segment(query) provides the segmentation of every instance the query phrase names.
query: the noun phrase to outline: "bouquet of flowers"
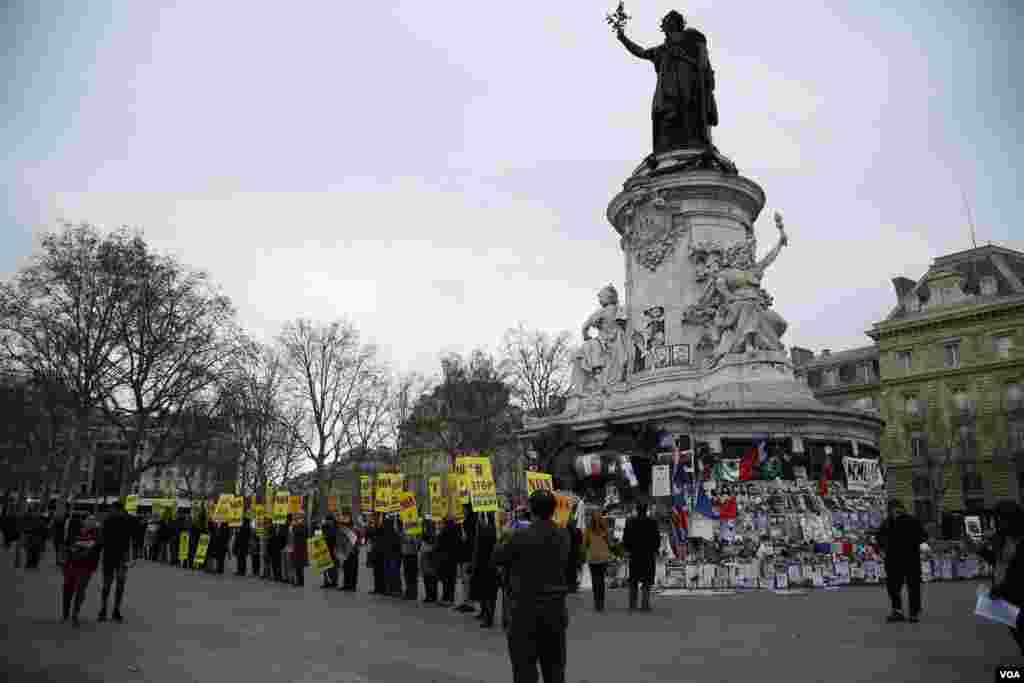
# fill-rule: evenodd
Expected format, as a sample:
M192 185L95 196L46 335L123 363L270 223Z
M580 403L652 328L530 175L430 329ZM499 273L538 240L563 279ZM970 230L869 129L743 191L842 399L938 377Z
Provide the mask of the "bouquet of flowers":
M606 15L606 23L617 33L623 30L631 17L625 12L624 6L624 2L620 1L616 9L613 13Z

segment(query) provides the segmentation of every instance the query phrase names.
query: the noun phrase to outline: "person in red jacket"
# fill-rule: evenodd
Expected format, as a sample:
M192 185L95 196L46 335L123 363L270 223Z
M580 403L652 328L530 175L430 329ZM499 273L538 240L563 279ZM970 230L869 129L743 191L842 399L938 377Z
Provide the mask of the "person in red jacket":
M67 621L70 615L74 627L80 626L79 616L90 580L98 567L101 548L99 544L99 524L95 517L90 516L83 522L80 532L71 542L64 566L63 609L63 620Z

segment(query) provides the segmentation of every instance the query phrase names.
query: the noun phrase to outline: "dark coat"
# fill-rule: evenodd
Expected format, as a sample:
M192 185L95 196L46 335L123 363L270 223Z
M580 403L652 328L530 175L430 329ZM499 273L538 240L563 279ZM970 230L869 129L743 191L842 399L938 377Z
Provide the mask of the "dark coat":
M252 530L248 520L246 519L236 533L234 543L233 550L234 556L248 555L250 545L252 538Z
M453 523L445 526L442 530L438 537L437 556L437 561L442 573L446 568L450 570L453 564L457 564L461 550L461 536L457 526Z
M299 566L306 566L308 562L307 535L306 529L303 525L294 528L292 539L292 547L291 558L293 563Z
M563 599L568 590L565 570L568 560L570 542L567 530L558 527L551 520L540 520L532 523L530 527L513 532L505 542L493 549L492 564L504 568L507 578L507 595L512 613L534 609L540 604L553 600Z
M497 599L498 581L497 568L491 563L493 552L497 542L497 534L493 526L484 525L477 527L476 540L476 545L473 562L473 572L470 584L470 592L471 600L478 601L489 601Z
M920 522L914 517L905 513L895 517L889 516L883 523L878 532L877 537L884 554L884 561L887 566L898 566L912 570L916 568L920 572L920 545L927 540L928 536Z
M651 584L654 580L656 565L656 559L661 543L660 531L655 519L648 517L633 517L627 521L624 534L623 544L629 555L629 570L631 580Z

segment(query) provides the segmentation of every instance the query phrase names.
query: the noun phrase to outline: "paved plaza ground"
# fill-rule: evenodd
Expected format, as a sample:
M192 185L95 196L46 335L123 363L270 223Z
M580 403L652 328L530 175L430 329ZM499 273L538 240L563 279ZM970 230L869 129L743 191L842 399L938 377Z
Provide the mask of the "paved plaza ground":
M41 681L186 683L193 681L224 683L327 681L370 683L456 683L512 681L502 630L482 631L473 619L450 610L367 595L367 574L357 595L323 590L311 575L304 590L231 575L213 576L142 562L130 573L124 624L95 623L99 588L94 577L80 630L58 621L60 577L49 554L40 572L11 569L11 554L0 550L0 642L3 649L0 680L24 683ZM571 595L568 681L593 683L776 680L794 683L829 681L991 681L997 664L1024 664L1005 628L980 622L973 614L975 583L926 584L924 621L920 624L885 625L887 602L882 587L860 587L801 595L778 595L764 592L712 597L661 597L652 613L628 614L624 590L611 591L607 613L592 613L588 594Z

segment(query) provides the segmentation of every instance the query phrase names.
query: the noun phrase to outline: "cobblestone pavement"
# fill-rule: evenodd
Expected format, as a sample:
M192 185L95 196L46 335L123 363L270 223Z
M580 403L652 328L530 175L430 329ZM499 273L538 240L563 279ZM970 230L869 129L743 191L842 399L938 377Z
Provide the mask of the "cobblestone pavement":
M213 576L142 562L130 572L124 624L96 623L100 577L94 575L80 630L58 621L61 576L49 554L39 572L11 569L11 553L0 551L0 679L15 682L70 681L262 683L302 681L444 683L512 681L502 631L483 631L472 618L446 609L368 595L365 572L359 594L319 590L319 581L311 575L304 590L231 575ZM800 595L779 595L763 592L723 596L659 597L652 613L628 614L623 590L610 591L608 612L594 614L587 594L570 595L569 682L714 681L785 680L789 683L829 681L994 681L996 664L1024 664L1006 628L982 622L973 615L975 583L926 584L924 591L925 612L922 624L885 625L887 602L882 587L859 587Z

